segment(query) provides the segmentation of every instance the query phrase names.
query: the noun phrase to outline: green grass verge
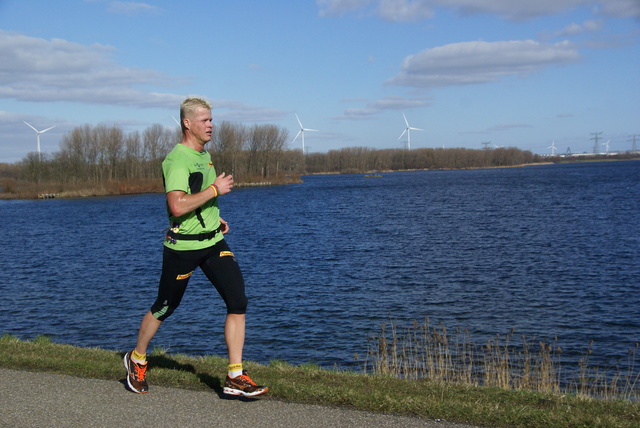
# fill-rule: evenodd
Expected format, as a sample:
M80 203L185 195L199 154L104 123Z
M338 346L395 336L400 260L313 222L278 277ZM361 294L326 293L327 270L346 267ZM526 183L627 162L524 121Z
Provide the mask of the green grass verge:
M293 402L332 406L342 406L367 411L405 415L485 426L503 427L640 427L640 404L628 401L607 401L584 397L523 391L508 391L492 387L476 387L423 380L408 380L385 376L321 369L313 365L295 366L274 360L268 366L245 361L245 366L253 378L271 389L265 398ZM95 348L81 348L55 343L45 337L24 341L6 334L0 338L0 367L14 369L48 372L117 381L125 379L122 361L123 353ZM226 359L215 356L192 357L180 354L171 354L156 350L149 357L148 380L151 388L161 386L198 390L212 390L221 393L227 364Z

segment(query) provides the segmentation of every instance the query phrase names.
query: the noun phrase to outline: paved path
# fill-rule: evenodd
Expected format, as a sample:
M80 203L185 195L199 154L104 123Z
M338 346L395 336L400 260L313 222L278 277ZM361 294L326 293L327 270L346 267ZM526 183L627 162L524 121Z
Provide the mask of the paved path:
M54 374L0 369L0 427L48 427L91 427L144 426L157 428L166 427L209 427L228 426L269 428L276 427L294 428L303 427L394 427L469 428L468 426L439 421L372 413L339 408L289 403L267 398L249 400L235 398L229 399L221 397L213 391L195 391L154 386L148 394L135 394L128 391L122 382L80 378Z

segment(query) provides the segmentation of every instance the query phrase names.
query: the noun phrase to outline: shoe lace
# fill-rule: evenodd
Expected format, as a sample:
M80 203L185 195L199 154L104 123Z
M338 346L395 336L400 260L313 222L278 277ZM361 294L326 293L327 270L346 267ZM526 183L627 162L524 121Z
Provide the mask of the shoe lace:
M255 382L252 381L248 375L246 375L242 374L244 375L239 375L238 378L248 383L253 386L256 386Z
M146 375L147 365L142 365L134 363L133 366L134 366L135 376L138 381L142 381L144 380Z

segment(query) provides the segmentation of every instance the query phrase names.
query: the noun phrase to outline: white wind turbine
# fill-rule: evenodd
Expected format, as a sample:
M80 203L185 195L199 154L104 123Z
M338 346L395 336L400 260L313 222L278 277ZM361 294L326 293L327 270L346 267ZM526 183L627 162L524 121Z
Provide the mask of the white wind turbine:
M555 150L557 149L555 145L555 140L553 140L552 145L547 148L551 148L552 154L552 156L555 155Z
M300 127L300 129L292 142L292 144L297 140L298 136L302 135L301 136L302 144L302 149L303 155L305 152L305 144L304 135L305 131L312 131L319 132L318 130L312 129L304 128L300 120L297 115L296 113L295 115Z
M36 132L37 138L37 150L39 158L40 160L41 158L41 152L40 139L40 135L55 127L55 125L49 128L39 131L34 127L25 121L23 121L24 123Z
M410 144L410 131L412 130L423 131L423 129L421 129L409 126L408 122L403 112L403 117L406 125L405 129L398 139L399 140L403 137L406 132L407 136L407 148L409 151L411 147Z
M610 139L605 143L603 143L603 146L605 146L605 150L607 155L609 154L609 147Z

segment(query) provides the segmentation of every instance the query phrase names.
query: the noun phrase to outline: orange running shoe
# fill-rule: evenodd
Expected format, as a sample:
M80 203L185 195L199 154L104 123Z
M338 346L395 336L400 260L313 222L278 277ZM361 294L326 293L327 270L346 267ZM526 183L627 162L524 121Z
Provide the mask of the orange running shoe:
M231 379L227 374L227 376L224 385L223 393L231 395L241 395L247 397L251 397L263 394L268 391L268 387L264 386L256 385L247 374L246 370L243 370L243 374Z
M124 365L127 371L127 383L132 392L139 393L148 393L148 385L145 378L146 376L147 364L138 364L131 360L131 352L127 352L124 357Z

